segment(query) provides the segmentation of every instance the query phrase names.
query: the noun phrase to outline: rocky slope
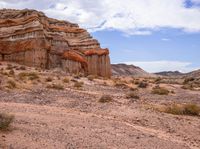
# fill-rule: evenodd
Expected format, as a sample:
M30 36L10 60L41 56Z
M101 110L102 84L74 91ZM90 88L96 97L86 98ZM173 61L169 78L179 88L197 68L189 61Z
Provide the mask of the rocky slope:
M182 73L178 71L168 71L156 73L154 74L158 75L170 77L187 77L200 78L200 70L196 70L188 73Z
M66 21L61 21L47 17L44 13L33 10L24 10L2 9L0 12L0 60L17 62L17 63L25 65L30 66L45 68L50 68L61 67L65 70L70 73L74 73L78 74L80 73L97 75L107 77L111 77L110 66L109 49L102 49L98 41L92 38L90 34L86 30L82 29L76 24L71 23Z
M155 73L156 75L167 76L181 76L184 74L178 71L163 71L165 72L161 72Z
M200 70L195 70L197 71L193 71L189 73L185 74L185 76L189 77L200 78Z
M151 76L153 75L145 71L139 67L133 65L119 64L112 64L112 73L113 75L122 76L138 76L143 77L147 76Z

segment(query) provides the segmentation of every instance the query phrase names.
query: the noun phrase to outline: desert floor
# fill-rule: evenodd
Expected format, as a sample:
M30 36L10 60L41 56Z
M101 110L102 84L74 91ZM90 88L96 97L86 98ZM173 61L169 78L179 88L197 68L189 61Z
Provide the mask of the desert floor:
M17 69L18 65L14 67L3 63L0 66L1 72L8 72L12 69L16 74L9 75L5 73L1 73L0 106L0 112L10 113L14 115L15 119L9 131L0 132L0 148L4 149L59 149L92 148L118 148L123 149L127 148L146 149L200 149L200 117L196 116L174 115L158 111L153 107L167 105L173 103L192 103L200 105L200 91L192 91L182 89L180 84L159 84L174 92L167 95L155 95L151 93L151 88L156 85L150 82L148 88L138 88L139 99L130 99L126 97L131 88L127 87L122 87L114 85L112 79L105 80L96 78L91 80L85 77L69 77L69 82L64 84L62 80L67 77L58 71L48 71L36 70L32 68L26 68L26 70ZM17 75L21 72L30 72L34 71L38 74L39 78L30 80L27 78L20 80ZM105 103L98 102L102 95L110 95L113 100ZM6 88L6 80L13 79L16 83L16 87L12 88ZM47 86L55 83L63 85L63 89L47 88ZM81 88L74 87L75 82L84 82ZM52 80L44 80L50 76Z

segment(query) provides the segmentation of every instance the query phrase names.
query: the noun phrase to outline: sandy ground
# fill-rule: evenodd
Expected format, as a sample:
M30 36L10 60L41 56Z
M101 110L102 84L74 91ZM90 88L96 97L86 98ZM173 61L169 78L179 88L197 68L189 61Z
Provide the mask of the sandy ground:
M123 149L127 148L146 149L200 149L200 117L190 116L180 116L163 113L147 108L147 105L154 104L165 104L173 102L191 102L200 105L200 91L188 91L181 89L179 85L168 85L168 88L172 89L176 92L167 96L153 95L150 93L150 89L140 89L139 94L141 98L133 101L125 97L129 89L123 89L108 85L103 85L104 81L100 80L89 81L85 78L82 78L84 85L82 89L76 89L69 85L65 86L64 90L60 90L48 89L40 84L34 86L30 89L0 90L0 108L2 112L10 113L15 115L15 119L12 125L12 130L8 132L0 132L0 148L5 149L65 149L88 148L102 148ZM112 95L113 101L109 103L99 103L98 100L104 94Z

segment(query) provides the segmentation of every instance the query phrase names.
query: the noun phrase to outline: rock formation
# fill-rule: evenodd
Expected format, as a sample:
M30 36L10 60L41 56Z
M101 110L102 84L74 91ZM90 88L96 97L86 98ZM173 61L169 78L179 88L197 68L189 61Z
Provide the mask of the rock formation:
M111 77L111 70L109 54L109 49L101 49L99 42L91 37L89 33L86 30L82 29L76 24L71 23L66 21L61 21L54 19L46 17L44 13L33 10L20 10L2 9L0 12L0 60L17 62L17 63L29 66L39 67L49 69L57 67L62 67L66 72L78 74L80 73L96 75L106 77Z

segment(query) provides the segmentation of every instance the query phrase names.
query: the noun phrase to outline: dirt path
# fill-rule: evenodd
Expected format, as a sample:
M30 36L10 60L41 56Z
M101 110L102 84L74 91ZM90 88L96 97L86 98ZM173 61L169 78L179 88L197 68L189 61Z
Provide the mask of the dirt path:
M158 130L133 124L120 118L121 117L106 116L98 114L91 113L87 113L64 108L48 106L43 106L26 104L18 103L7 103L1 102L0 105L1 110L6 112L15 113L16 119L14 123L14 129L11 133L3 134L5 137L3 142L1 143L4 148L15 148L13 149L29 148L33 149L38 148L46 148L51 149L58 148L62 149L63 148L162 148L164 149L175 148L185 149L183 148L197 149L197 147L189 142L185 141L180 137L176 137L168 133L161 130Z

